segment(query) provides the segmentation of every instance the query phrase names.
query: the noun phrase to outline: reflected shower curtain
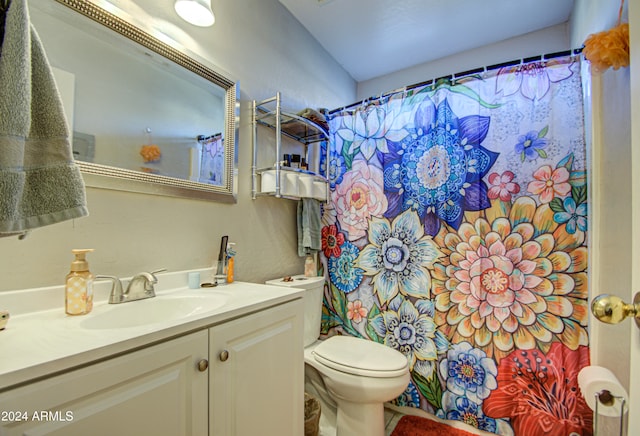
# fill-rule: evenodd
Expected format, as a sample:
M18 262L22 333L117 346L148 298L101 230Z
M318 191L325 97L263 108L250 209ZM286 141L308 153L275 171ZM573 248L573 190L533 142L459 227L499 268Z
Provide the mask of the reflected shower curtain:
M330 179L331 203L324 209L322 235L323 265L328 278L323 309L323 333L352 335L383 343L402 352L410 362L411 381L405 393L394 401L397 405L421 408L441 418L463 421L485 431L506 435L591 435L592 415L578 389L577 374L588 362L587 210L586 159L580 61L576 56L512 66L451 82L447 81L377 99L330 115L330 160L321 164Z

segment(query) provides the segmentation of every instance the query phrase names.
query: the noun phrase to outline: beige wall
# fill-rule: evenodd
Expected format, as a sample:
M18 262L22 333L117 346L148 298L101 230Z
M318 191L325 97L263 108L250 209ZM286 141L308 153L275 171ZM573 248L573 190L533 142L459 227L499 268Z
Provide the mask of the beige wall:
M303 272L303 260L296 255L296 202L271 198L250 199L251 138L249 100L267 98L280 90L288 107L298 110L307 107L336 107L354 100L356 84L350 77L301 26L277 0L239 0L214 2L216 25L202 30L181 21L172 10L174 2L150 0L111 0L128 8L147 25L152 25L171 35L206 61L219 67L240 82L241 106L239 153L239 183L238 202L234 205L89 188L87 193L90 216L36 230L23 241L12 238L0 239L0 291L62 284L69 268L72 248L96 248L89 258L92 272L127 277L141 271L165 267L172 271L208 267L218 254L220 237L226 235L237 244L236 280L259 282L282 275Z
M363 99L409 85L418 83L440 77L518 59L567 50L574 47L570 45L568 35L567 24L562 24L475 49L456 54L451 56L415 66L387 75L358 83L357 100Z

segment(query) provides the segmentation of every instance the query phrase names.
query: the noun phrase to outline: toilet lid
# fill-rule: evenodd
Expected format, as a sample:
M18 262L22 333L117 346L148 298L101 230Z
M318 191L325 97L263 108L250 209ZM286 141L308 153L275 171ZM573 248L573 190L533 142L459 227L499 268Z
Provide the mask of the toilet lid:
M313 351L314 356L317 361L333 369L350 374L374 377L394 377L402 375L408 371L408 362L406 357L398 351L379 343L368 340L347 336L334 336L321 342Z

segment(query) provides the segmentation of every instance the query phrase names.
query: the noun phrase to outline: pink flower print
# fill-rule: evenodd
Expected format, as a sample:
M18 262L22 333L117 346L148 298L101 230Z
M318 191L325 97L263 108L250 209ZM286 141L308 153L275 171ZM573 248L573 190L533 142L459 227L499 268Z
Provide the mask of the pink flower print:
M533 177L536 179L528 184L528 191L535 195L539 195L540 201L544 204L551 202L556 194L563 197L569 194L571 190L571 186L568 182L570 174L568 170L564 167L559 167L554 170L548 165L544 165L534 172Z
M366 236L369 220L373 217L381 217L386 211L388 206L387 199L384 193L384 176L382 170L374 165L370 165L364 160L354 160L352 168L344 174L343 183L336 185L336 190L331 192L332 201L337 213L337 219L342 230L349 241L354 241Z
M362 302L360 300L356 300L352 302L351 301L347 303L347 318L357 323L361 322L363 318L367 316L368 310L362 306Z
M587 322L589 316L587 274L588 257L584 242L584 233L567 234L566 226L549 226L554 212L545 205L538 205L531 196L519 196L509 208L501 208L490 218L478 218L472 223L464 222L457 231L450 229L435 236L434 241L445 255L437 260L431 273L431 292L435 301L435 320L439 331L453 343L467 342L498 362L515 350L539 350L546 354L553 343L561 342L572 350L588 345Z
M503 201L506 202L511 200L512 194L516 194L520 192L520 186L516 183L512 182L515 176L513 172L509 171L504 171L501 176L494 172L489 176L488 181L492 185L488 191L488 199L495 199L499 198Z

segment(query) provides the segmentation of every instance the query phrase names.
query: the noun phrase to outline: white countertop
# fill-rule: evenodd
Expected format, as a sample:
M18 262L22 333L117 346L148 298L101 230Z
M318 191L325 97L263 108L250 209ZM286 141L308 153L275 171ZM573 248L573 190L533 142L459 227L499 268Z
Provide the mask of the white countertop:
M220 307L202 311L177 319L139 326L122 328L92 329L83 326L83 321L119 306L139 304L149 300L144 300L112 305L106 304L105 285L97 283L96 301L92 312L82 316L67 316L63 305L42 310L43 300L59 301L63 288L43 288L35 290L0 292L0 309L10 310L11 316L6 329L0 332L0 392L26 382L68 370L204 328L269 307L284 303L302 296L303 291L299 289L240 282L212 288L189 289L186 285L186 272L174 273L165 280L166 286L176 286L169 289L162 289L163 275L158 275L157 298L183 296L200 296L215 293L225 297L225 303ZM39 310L31 312L25 305ZM142 310L146 307L142 304L138 306ZM42 299L34 300L37 295Z

